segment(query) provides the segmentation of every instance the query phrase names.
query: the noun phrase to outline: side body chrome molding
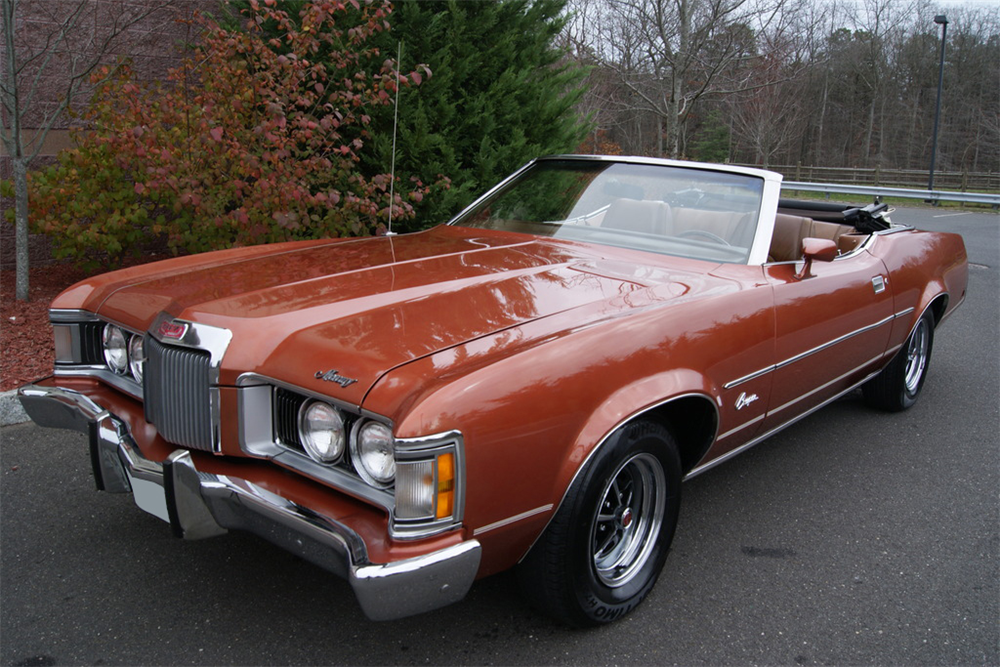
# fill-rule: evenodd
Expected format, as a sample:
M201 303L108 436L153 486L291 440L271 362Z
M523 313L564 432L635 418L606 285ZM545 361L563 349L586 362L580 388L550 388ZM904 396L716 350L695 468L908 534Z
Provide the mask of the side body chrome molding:
M741 446L709 461L704 464L693 469L684 478L684 482L730 459L758 444L768 438L829 404L856 389L875 376L881 371L877 371L870 374L863 379L812 408L777 426L764 434L760 435ZM775 410L770 411L771 414L787 407L815 393L849 375L858 369L855 369L809 393L797 398ZM861 368L878 358L876 357L857 368ZM724 435L729 435L732 431Z
M743 445L697 467L684 476L685 481L736 456L863 385L881 372L882 368L867 375L861 380L815 406L751 440ZM903 345L895 345L837 378L780 406L770 409L760 419L785 409L837 382L881 358L891 359ZM846 335L808 352L799 355L766 370L768 372L830 346L863 332L914 312L915 308L909 307L882 321ZM726 437L749 425L745 424L723 434L719 439ZM932 307L929 303L920 318ZM907 339L913 332L912 328L907 335ZM753 377L758 377L765 373L759 373ZM727 387L736 385L731 383Z
M911 313L916 309L910 307L874 323L860 328L782 361L726 383L723 388L728 390L779 369L783 368L808 357L837 345L859 335L878 328L895 320Z

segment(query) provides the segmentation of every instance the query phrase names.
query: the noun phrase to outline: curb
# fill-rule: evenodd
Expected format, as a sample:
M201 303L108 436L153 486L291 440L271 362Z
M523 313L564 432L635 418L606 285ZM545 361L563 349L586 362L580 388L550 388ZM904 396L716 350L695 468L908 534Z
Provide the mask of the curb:
M31 421L23 409L17 397L17 390L8 390L10 391L0 392L0 426L5 426Z

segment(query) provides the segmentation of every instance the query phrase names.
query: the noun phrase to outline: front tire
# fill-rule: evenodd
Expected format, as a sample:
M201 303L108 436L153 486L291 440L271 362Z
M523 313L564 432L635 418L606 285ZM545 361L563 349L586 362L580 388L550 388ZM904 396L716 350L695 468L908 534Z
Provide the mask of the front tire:
M517 569L524 596L560 622L576 627L593 626L615 621L635 608L652 589L665 561L676 525L680 501L681 467L676 445L668 430L655 423L642 421L624 426L614 433L574 482L555 517Z
M924 383L929 365L932 351L934 334L934 321L931 313L925 313L920 319L904 345L892 360L879 374L863 385L862 390L865 400L873 407L892 412L902 411L910 407L915 403Z

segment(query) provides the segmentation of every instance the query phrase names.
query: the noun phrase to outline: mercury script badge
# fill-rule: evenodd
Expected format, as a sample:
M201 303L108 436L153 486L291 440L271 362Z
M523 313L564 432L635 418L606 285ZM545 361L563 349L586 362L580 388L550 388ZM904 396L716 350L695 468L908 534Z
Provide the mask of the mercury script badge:
M340 375L337 370L331 370L327 371L318 371L315 373L315 377L321 380L338 384L343 388L345 388L359 381L358 380Z

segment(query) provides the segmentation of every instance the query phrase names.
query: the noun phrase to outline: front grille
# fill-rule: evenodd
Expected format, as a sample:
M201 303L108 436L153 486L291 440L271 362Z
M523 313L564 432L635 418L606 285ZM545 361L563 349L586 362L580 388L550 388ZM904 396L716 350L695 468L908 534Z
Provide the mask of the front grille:
M85 365L104 364L103 347L103 330L106 324L102 322L85 322L80 327L80 353L81 357L80 362Z
M163 438L176 445L212 452L214 443L210 391L210 356L208 352L184 347L168 346L147 335L144 342L146 358L144 373L144 394L146 419L156 427Z
M279 442L300 452L304 451L299 435L298 426L298 412L307 398L303 395L278 387L275 391L275 429Z

